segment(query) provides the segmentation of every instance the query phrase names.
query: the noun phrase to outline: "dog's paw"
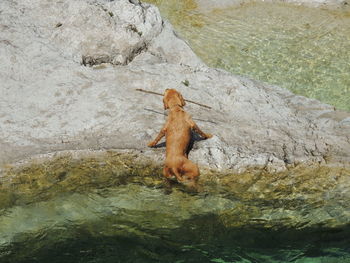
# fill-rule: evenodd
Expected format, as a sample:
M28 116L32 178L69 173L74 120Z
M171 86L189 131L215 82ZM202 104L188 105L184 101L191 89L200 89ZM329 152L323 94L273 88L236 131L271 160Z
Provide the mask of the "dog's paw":
M205 139L208 139L213 137L213 135L211 134L206 134Z
M156 145L157 144L153 141L149 143L148 142L148 147L155 147Z

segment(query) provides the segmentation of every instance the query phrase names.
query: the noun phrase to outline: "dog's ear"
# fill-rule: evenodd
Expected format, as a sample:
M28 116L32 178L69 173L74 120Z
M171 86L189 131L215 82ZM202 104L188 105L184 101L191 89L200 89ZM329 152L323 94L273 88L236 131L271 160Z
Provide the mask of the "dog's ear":
M170 109L169 108L169 106L166 100L163 98L163 102L164 110Z
M185 106L186 104L186 103L182 95L180 93L179 95L181 103L181 107Z
M168 103L165 98L169 90L170 89L165 89L163 97L163 102L164 110L169 109L169 107Z

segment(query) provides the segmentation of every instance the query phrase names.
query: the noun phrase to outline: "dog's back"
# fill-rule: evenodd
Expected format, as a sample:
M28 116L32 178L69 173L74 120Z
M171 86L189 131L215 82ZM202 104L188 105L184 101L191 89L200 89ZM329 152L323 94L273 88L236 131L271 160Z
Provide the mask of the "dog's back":
M190 161L187 157L187 152L188 148L191 138L191 126L189 122L188 123L189 115L180 107L176 107L170 110L166 132L166 156L164 173L170 176L176 176L177 180L182 180L186 178L191 180L196 179L199 175L199 170L196 164Z
M191 136L191 127L187 120L187 114L184 110L180 108L175 109L170 111L168 119L168 124L166 130L166 152L167 158L172 155L176 155L187 156L187 149L190 142Z
M169 109L169 115L166 123L154 141L150 142L147 146L154 147L163 136L166 136L166 158L163 172L165 177L169 178L175 176L179 182L188 179L195 183L199 175L199 169L197 165L190 161L187 157L188 148L191 138L191 130L197 131L205 140L213 135L202 132L191 118L189 114L184 111L182 107L185 106L185 101L180 93L173 89L166 89L163 100L164 110Z

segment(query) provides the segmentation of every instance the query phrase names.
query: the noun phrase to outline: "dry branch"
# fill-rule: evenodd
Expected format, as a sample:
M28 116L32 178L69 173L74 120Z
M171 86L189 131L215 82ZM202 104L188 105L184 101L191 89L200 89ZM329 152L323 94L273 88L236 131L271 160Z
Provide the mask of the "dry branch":
M136 89L136 91L138 91L142 92L156 95L162 96L165 95L157 92L155 92L146 90L140 89ZM190 103L198 105L206 108L211 109L211 107L200 103L194 102L195 101L185 99L185 101Z

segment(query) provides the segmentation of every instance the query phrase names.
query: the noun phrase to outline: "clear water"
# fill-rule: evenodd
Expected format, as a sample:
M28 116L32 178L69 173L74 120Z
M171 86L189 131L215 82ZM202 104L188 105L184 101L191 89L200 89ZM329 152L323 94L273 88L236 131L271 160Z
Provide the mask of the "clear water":
M0 243L0 263L11 263L37 262L44 263L78 262L85 263L102 262L106 263L125 262L135 263L140 262L184 262L203 263L207 262L272 263L294 262L299 263L350 263L350 228L326 230L322 229L308 229L303 231L290 229L279 230L256 228L227 228L219 218L213 214L190 216L185 220L175 213L168 212L187 208L180 205L173 196L164 198L170 208L159 210L152 203L158 203L156 191L139 185L130 185L125 187L104 189L87 195L73 194L58 197L52 200L15 208L7 211L7 221L2 217L3 229L12 220L13 232L26 229L26 233L12 237L17 241L2 251ZM143 205L146 211L141 211L137 207ZM5 233L5 237L12 235L10 230ZM180 225L178 217L183 220Z
M177 32L187 41L194 50L208 65L225 69L233 73L250 77L286 88L297 94L317 99L335 106L339 109L350 111L350 12L348 8L341 11L333 11L303 7L280 3L272 3L254 2L224 9L217 9L204 13L199 11L196 2L191 0L147 0L159 7L162 13L174 26Z
M230 174L210 174L202 173L199 190L195 191L178 184L166 185L162 179L161 168L149 162L135 161L135 157L112 153L98 157L91 157L80 160L65 156L41 164L35 163L21 169L10 169L0 181L0 263L7 263L112 262L201 262L280 263L288 262L305 263L350 263L350 225L344 222L349 222L350 206L348 200L343 198L349 190L348 183L350 171L340 168L295 169L276 175L270 175L257 171L238 175ZM306 223L324 217L323 221L332 221L331 214L343 223L341 227L325 227L321 225L307 228L302 224L292 227L295 218L304 219ZM330 192L326 195L316 189L331 189L335 179L343 187L333 197ZM261 190L246 191L251 185L265 189L265 196L261 197ZM291 191L290 185L298 186L296 190ZM260 219L264 214L268 221ZM307 198L301 201L300 194ZM282 203L274 200L286 200Z

